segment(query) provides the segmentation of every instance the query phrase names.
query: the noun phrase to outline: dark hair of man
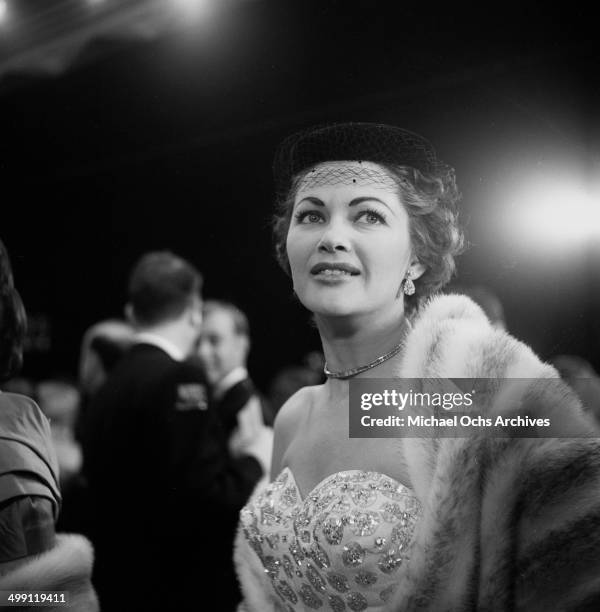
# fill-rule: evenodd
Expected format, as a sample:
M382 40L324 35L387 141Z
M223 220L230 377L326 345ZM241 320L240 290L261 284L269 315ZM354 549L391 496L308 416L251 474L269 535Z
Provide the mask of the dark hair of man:
M177 319L192 303L195 297L199 297L202 284L202 278L200 274L192 264L178 256L168 251L146 253L136 264L131 274L129 284L129 299L136 321L140 326L149 327Z
M0 381L7 380L16 374L21 368L23 347L26 332L27 322L25 310L19 294L14 287L12 271L8 254L1 240L0 242Z

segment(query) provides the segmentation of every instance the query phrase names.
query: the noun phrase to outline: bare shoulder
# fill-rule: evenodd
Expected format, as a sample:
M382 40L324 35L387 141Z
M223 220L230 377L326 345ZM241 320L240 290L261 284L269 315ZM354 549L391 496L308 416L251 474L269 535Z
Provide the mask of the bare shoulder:
M274 424L274 443L271 474L275 478L281 469L281 461L285 452L290 444L295 434L307 416L319 393L320 386L303 387L289 398L277 413Z
M292 433L306 415L309 407L313 405L319 393L320 386L312 386L308 387L304 387L292 395L285 403L277 413L274 424L275 434L286 436Z

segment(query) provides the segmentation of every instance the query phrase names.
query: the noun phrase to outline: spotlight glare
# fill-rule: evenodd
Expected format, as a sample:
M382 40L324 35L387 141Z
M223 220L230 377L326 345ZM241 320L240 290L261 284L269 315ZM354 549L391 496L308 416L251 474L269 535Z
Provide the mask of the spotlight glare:
M7 18L8 12L8 6L6 0L0 0L0 23L1 23Z
M211 0L173 0L174 7L175 6L185 18L195 18L207 16L211 9L213 4Z
M547 181L532 183L523 187L513 200L513 209L507 220L508 226L520 233L524 239L555 251L576 247L589 240L600 238L600 202L594 200L582 185L566 182Z

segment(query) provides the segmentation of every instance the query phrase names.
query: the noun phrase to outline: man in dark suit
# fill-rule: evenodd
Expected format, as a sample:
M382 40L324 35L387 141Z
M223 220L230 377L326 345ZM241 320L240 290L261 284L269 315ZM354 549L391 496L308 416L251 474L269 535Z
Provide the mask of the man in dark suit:
M252 422L258 419L268 426L272 426L274 419L272 412L266 401L257 390L249 376L247 368L247 360L250 347L249 326L247 318L239 308L230 302L215 300L207 300L204 305L203 314L203 323L197 353L211 387L216 407L228 437L235 433L246 436L251 435Z
M233 610L240 597L231 559L233 534L239 512L257 481L268 468L269 457L260 441L249 441L235 460L228 453L225 433L210 400L202 370L187 358L197 340L202 320L201 276L191 264L167 251L144 255L131 273L127 314L138 331L135 345L121 359L91 403L84 428L84 470L92 495L94 511L92 534L97 553L95 579L103 610L157 610L201 608L208 598L216 598L220 610Z

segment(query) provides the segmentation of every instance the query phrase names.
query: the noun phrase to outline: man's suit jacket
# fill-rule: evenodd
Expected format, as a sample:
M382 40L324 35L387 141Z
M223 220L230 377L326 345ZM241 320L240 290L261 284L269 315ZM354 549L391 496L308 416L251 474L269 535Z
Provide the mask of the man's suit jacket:
M239 596L231 564L231 552L233 533L239 512L262 473L259 463L251 457L234 460L228 455L224 431L210 400L202 371L193 363L175 361L160 348L146 343L133 346L116 367L91 404L84 428L84 471L89 483L94 511L92 536L97 549L96 580L103 610L122 609L173 609L193 605L205 590L220 594L223 610L232 609Z

